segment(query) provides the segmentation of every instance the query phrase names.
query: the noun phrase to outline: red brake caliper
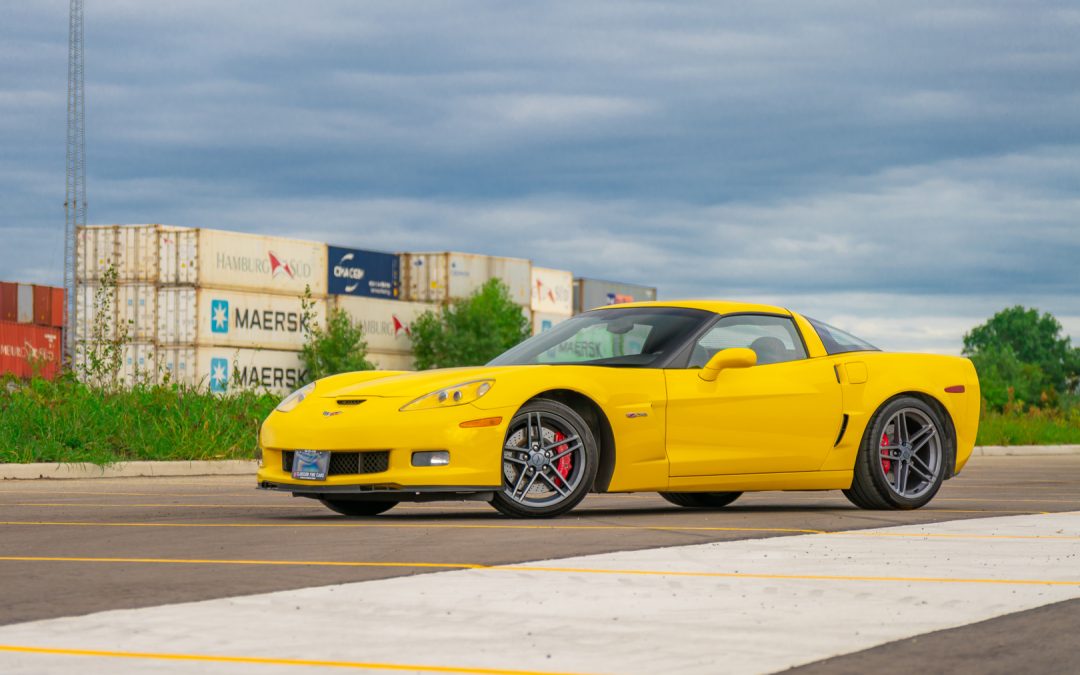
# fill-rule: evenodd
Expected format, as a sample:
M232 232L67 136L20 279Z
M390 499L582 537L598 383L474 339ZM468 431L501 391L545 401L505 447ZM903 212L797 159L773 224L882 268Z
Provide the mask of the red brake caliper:
M560 457L556 465L556 470L563 480L564 484L568 484L566 480L572 468L572 453ZM563 433L556 431L553 438L556 442L564 440L566 437ZM564 452L569 448L568 444L564 444L556 447L556 454Z
M881 460L884 473L888 473L891 467L891 460L884 457L883 456ZM883 434L881 443L881 447L884 448L889 445L889 440L887 434Z

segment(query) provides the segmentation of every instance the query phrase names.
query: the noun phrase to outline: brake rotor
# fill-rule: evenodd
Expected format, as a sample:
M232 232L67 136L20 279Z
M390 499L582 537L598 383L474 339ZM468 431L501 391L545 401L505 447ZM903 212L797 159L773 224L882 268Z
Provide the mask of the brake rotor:
M507 438L506 445L518 448L517 450L504 449L504 456L520 452L529 452L526 429L522 428L517 430ZM555 471L563 480L563 485L568 485L567 479L573 467L573 462L570 454L560 458L555 465ZM522 471L526 468L512 462L503 462L503 473L510 485L516 485ZM565 439L566 435L561 432L546 428L542 428L540 442L541 446L547 446ZM549 485L538 480L531 487L528 491L529 495L549 493L553 491ZM569 447L568 443L554 447L554 454L565 451Z

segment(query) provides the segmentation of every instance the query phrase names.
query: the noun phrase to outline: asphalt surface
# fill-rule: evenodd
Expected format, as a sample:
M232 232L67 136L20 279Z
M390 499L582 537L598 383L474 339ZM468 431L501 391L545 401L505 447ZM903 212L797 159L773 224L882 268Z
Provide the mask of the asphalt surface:
M317 502L253 490L253 478L104 479L81 481L4 481L0 487L0 625L116 609L143 607L427 573L471 565L497 565L629 550L1027 514L1080 511L1080 457L976 457L960 476L948 482L929 507L913 512L871 512L854 509L839 492L749 493L721 511L694 511L672 506L653 494L591 496L569 516L543 522L506 520L485 504L472 502L402 505L378 517L349 519L336 515ZM955 631L998 636L1001 654L1019 655L1012 662L1028 672L1075 672L1080 666L1075 637L1080 626L1080 603L1070 602L999 618ZM970 664L996 659L993 651L956 651L953 631L943 631L806 666L814 672L864 672L885 662L938 671L952 657L957 672L994 672ZM277 564L317 561L318 565Z

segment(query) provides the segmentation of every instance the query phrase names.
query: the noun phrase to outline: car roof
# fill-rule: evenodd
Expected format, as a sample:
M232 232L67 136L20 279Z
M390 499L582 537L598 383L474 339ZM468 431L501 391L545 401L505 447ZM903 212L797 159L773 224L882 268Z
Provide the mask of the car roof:
M791 315L790 310L776 306L752 303L748 303L725 300L672 300L668 301L652 301L625 303L605 306L597 309L607 309L641 307L671 307L695 309L713 312L719 314L744 313L761 313L785 315Z

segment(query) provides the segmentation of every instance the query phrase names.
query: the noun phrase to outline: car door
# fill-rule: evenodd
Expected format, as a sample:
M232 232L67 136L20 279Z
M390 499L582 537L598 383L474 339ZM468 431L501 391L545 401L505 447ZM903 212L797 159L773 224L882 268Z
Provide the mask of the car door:
M794 321L788 316L745 314L722 317L695 345L688 367L665 370L668 400L666 438L671 477L817 471L834 445L842 419L841 389L829 359L810 359ZM701 367L719 350L733 347L746 347L756 352L757 366L722 370L714 382L700 378Z

